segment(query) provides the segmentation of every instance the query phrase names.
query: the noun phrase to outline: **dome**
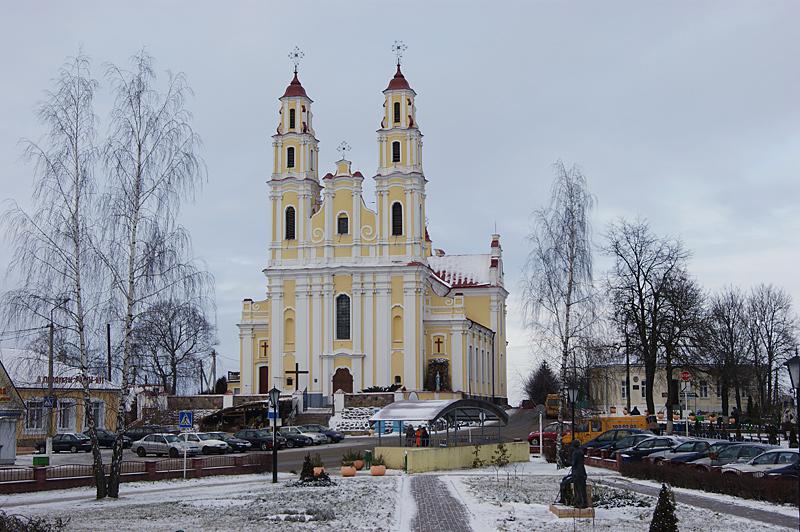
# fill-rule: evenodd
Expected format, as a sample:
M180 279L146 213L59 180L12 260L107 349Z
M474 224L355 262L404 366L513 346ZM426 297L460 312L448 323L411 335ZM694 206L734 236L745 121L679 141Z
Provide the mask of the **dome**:
M400 66L398 63L396 73L390 82L386 90L412 90L409 84L401 72Z
M282 97L308 97L298 78L296 70L295 70L293 79L287 87Z

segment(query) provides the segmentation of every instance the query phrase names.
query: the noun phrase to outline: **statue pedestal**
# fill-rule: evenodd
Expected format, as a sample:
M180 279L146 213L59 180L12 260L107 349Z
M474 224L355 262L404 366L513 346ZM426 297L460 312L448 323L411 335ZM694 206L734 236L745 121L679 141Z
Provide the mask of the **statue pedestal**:
M550 511L559 518L595 518L595 513L594 508L575 508L570 506L566 506L558 504L551 504L549 508Z

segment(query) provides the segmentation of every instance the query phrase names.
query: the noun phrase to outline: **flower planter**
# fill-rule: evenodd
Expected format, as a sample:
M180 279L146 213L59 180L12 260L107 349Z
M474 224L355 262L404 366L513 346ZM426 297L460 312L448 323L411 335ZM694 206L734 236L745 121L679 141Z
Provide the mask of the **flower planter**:
M610 407L610 413L612 414L616 414L617 409L615 408L617 407L614 406Z
M665 414L663 413L658 413L657 416L658 420L663 420L665 418Z
M352 466L341 466L341 476L344 477L354 477L356 474L356 468Z
M365 464L364 460L362 460L358 459L360 460L355 460L353 463L353 467L357 470L359 471L362 470Z
M384 476L386 472L386 466L382 465L372 465L370 469L372 477L373 476Z
M323 474L325 471L324 467L314 467L313 470L314 476L317 477Z

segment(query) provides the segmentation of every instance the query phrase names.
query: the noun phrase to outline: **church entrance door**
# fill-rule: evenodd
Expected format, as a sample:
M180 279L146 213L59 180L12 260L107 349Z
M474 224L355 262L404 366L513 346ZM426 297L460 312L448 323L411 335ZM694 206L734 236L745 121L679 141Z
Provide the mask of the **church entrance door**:
M353 377L347 368L338 368L335 373L332 380L334 393L340 389L346 393L353 393Z
M259 366L258 371L258 394L264 395L268 394L269 390L269 366Z

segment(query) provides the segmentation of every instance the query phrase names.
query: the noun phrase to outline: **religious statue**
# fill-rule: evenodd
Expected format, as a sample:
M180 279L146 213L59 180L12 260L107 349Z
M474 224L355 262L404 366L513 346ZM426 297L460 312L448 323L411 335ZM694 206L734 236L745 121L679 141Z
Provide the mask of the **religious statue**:
M440 374L437 370L437 372L435 376L435 391L438 392L441 390L441 379Z

